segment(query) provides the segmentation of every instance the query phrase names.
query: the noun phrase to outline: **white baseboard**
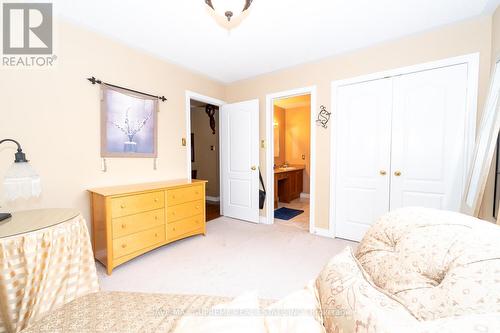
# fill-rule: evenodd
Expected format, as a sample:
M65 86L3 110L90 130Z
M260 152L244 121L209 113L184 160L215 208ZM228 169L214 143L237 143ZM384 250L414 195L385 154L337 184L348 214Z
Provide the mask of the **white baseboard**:
M310 198L310 194L308 193L302 193L304 192L300 193L300 198Z
M333 232L329 231L331 230L320 228L315 228L310 232L313 234L319 236L331 238L335 238Z
M215 202L220 202L220 197L206 196L206 200L208 201Z

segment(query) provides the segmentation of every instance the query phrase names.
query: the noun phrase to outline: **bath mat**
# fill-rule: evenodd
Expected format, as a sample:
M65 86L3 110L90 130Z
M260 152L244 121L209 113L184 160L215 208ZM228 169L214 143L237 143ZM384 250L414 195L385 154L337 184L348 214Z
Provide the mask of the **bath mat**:
M274 212L274 216L276 219L285 220L289 220L305 212L303 211L305 210L299 210L282 207L283 208L276 209Z

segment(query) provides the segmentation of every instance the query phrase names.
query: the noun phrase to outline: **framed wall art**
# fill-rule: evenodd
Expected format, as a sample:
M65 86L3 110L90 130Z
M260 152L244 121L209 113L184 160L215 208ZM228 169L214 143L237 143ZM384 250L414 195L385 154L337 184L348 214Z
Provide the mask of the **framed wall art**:
M150 96L110 86L103 83L102 86L101 115L101 157L130 157L153 158L157 158L157 127L158 99Z

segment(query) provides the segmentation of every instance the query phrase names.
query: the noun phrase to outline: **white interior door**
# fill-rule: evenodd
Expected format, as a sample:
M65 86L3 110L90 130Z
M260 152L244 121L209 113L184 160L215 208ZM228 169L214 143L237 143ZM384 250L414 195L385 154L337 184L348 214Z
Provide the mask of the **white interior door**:
M337 237L355 240L360 240L376 218L389 211L391 121L392 101L392 79L390 78L337 87L333 93L334 97L334 110L333 118L336 123L335 129L336 165L334 165L336 174L335 194L335 216L336 228L335 232Z
M464 184L465 170L468 163L466 141L468 67L466 63L399 76L394 79L395 95L393 117L391 192L390 210L408 206L416 206L459 211Z
M227 216L251 222L258 223L259 219L259 208L258 204L259 196L259 179L258 175L259 157L259 100L252 100L239 103L222 105L220 114L221 118L221 172L223 191L223 214Z

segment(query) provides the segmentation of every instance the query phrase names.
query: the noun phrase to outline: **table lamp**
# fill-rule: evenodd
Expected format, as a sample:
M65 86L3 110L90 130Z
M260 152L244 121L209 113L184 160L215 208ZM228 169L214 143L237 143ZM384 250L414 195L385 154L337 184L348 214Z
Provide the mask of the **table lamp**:
M26 156L23 152L20 144L16 141L12 139L5 139L0 140L0 144L7 142L11 142L17 144L17 151L15 154L15 158L14 162L5 175L3 184L4 184L5 197L7 201L13 201L20 198L38 197L41 193L41 188L40 177L31 166L26 158ZM11 213L0 213L0 221L7 219L11 217Z

